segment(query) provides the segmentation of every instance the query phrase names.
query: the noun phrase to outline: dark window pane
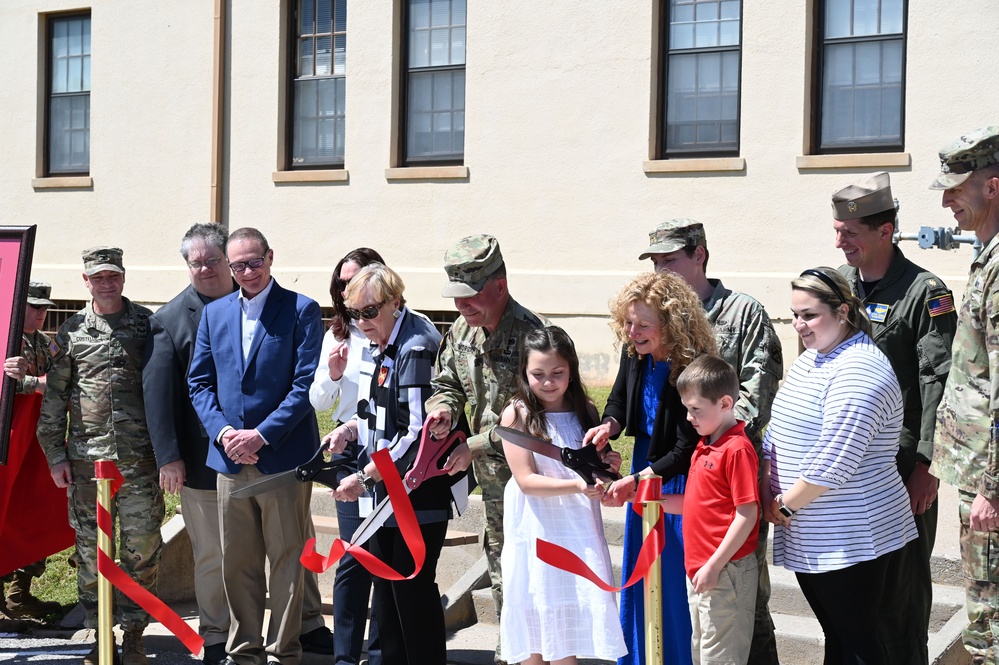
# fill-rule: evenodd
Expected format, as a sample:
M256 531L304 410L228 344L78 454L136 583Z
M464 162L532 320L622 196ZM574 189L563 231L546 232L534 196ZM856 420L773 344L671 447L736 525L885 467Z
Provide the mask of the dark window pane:
M837 43L826 46L823 70L820 149L856 147L862 149L881 146L897 146L901 140L901 113L902 39L866 41L854 43Z
M311 35L315 34L315 0L301 0L300 7L299 35Z
M464 119L464 93L465 71L443 72L423 72L410 74L410 96L408 102L409 114L407 126L409 130L408 158L459 158L463 149ZM456 122L455 116L461 112L460 124Z
M462 158L464 134L464 100L466 36L466 0L408 0L408 32L407 91L405 129L406 160L457 160Z
M343 163L344 154L345 80L341 78L322 77L294 81L294 105L292 159L293 165L322 165Z
M53 97L50 104L49 141L49 172L54 173L62 173L85 172L89 170L89 135L90 117L89 113L90 97L86 92L77 94Z
M662 150L667 154L724 152L730 153L738 149L739 63L741 4L738 0L670 0L670 16L665 103L665 143Z
M316 34L332 32L333 8L333 0L317 0L316 23Z
M299 41L297 69L297 76L292 86L290 103L291 167L343 166L344 158L346 34L347 0L300 0Z
M48 109L48 172L53 174L89 172L89 156L91 57L91 19L88 15L52 19L52 39L48 52L51 81Z

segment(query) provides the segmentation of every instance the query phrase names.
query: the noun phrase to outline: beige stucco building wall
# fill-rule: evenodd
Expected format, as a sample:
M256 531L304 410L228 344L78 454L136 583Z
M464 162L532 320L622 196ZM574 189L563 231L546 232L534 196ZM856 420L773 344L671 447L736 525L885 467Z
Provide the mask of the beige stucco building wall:
M223 193L224 223L263 229L275 250L275 274L282 283L327 304L330 271L341 255L358 245L376 247L406 279L408 301L419 310L452 309L439 295L444 276L439 263L445 248L466 233L489 232L500 238L516 299L564 324L577 341L591 380L609 381L617 365L605 317L607 301L630 276L651 266L636 260L650 229L664 219L683 215L706 223L711 254L709 274L760 299L779 321L789 360L796 352L796 338L787 323L788 280L806 267L842 263L831 233L829 195L858 174L883 168L890 171L904 231L953 223L937 192L926 189L937 169L937 148L964 130L999 122L990 51L999 32L999 5L981 0L909 1L905 102L905 153L862 161L840 157L799 169L807 135L810 3L800 0L744 1L743 16L740 171L661 172L650 160L658 2L650 0L555 2L469 0L465 152L468 177L456 180L388 179L395 134L398 1L350 3L347 22L346 181L275 183L281 143L286 43L284 2L230 3ZM86 246L108 243L123 247L128 273L126 295L149 304L165 302L186 285L187 275L176 248L189 224L210 219L213 4L212 0L94 0L90 2L5 0L0 5L0 59L4 64L0 98L0 224L38 224L34 276L53 282L58 299L84 299L79 256ZM31 186L38 167L44 13L86 7L92 10L91 187L64 189ZM972 250L922 251L908 242L905 253L960 290Z

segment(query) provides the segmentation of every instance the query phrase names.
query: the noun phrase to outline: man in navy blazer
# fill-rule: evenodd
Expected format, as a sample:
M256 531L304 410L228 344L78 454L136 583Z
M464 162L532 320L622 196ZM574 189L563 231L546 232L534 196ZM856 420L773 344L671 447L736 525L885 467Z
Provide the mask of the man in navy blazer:
M228 495L233 487L275 473L290 470L310 459L321 445L317 423L308 393L319 357L323 330L318 303L279 286L270 276L274 253L259 230L244 227L231 233L227 247L229 265L240 289L205 306L188 377L192 401L209 437L208 465L219 472L217 484L223 547L222 574L232 622L227 647L229 659L238 665L265 665L269 661L295 665L301 660L300 630L303 599L303 571L299 558L308 532L311 483L297 483L249 498L233 499ZM271 617L265 645L263 619L269 586ZM265 577L265 558L269 563L269 582Z
M188 269L190 285L150 317L142 377L146 408L146 420L157 463L161 488L165 492L179 493L185 526L192 542L196 595L199 611L199 633L205 639L204 665L218 665L225 660L230 621L222 577L222 545L219 525L216 471L205 464L211 442L191 402L187 377L194 351L199 324L206 304L233 293L238 287L232 278L225 254L228 238L225 228L215 223L199 223L192 226L183 237L180 250ZM316 574L306 572L301 642L304 651L333 654L332 635L323 622L321 597Z

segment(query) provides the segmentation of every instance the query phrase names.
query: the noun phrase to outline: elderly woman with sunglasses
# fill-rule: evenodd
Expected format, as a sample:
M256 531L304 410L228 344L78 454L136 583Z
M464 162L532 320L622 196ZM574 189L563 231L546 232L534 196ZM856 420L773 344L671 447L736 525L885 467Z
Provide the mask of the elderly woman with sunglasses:
M917 536L909 499L895 463L903 416L902 396L892 365L870 338L871 325L863 306L841 274L830 268L808 269L792 282L791 309L794 327L806 349L793 364L773 403L771 420L764 439L764 475L760 492L765 517L774 524L773 561L795 572L800 587L825 632L825 663L883 663L888 661L877 627L890 555Z
M404 466L415 455L426 416L424 404L432 392L430 382L441 335L428 320L413 313L405 305L403 281L398 274L380 263L371 263L353 276L344 294L347 311L369 342L362 351L357 415L345 425L348 431L345 438L357 440L362 447L359 472L344 479L335 493L337 500L356 501L373 490L377 501L386 496L379 472L369 458L377 450L386 449L398 466ZM409 495L425 544L425 565L413 579L397 581L374 578L373 610L378 623L384 665L446 665L445 623L436 578L436 568L451 515L452 480L446 475L428 479ZM381 527L364 546L403 576L413 573L413 559L396 523ZM472 460L468 448L464 443L447 458L444 467L451 475L464 471Z
M359 376L363 350L368 344L368 340L348 313L344 299L347 285L362 268L372 263L384 263L380 253L363 246L348 253L335 265L330 286L330 292L334 313L331 326L324 336L322 349L314 380L309 393L311 402L316 411L324 411L336 406L332 419L338 426L323 439L324 445L341 451L337 460L343 464L339 480L357 472L359 448L356 441L347 440L354 434L345 424L354 418L357 409ZM338 665L355 665L361 658L371 585L371 575L348 553L338 562L333 587L333 628L334 662ZM336 508L340 537L348 542L362 521L356 501L336 501ZM376 617L372 616L368 628L367 658L370 665L381 665L381 651Z

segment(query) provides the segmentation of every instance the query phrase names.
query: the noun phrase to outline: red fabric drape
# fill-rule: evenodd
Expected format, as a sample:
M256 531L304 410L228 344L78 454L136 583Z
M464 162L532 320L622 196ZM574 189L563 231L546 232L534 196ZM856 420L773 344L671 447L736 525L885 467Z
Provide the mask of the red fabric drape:
M0 573L1 576L71 547L75 541L75 531L69 526L66 490L56 487L49 472L47 461L36 438L36 428L41 406L42 394L15 394L7 466L0 466Z

